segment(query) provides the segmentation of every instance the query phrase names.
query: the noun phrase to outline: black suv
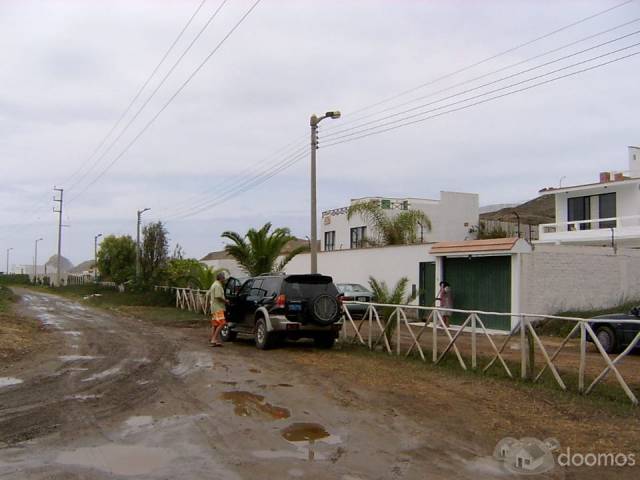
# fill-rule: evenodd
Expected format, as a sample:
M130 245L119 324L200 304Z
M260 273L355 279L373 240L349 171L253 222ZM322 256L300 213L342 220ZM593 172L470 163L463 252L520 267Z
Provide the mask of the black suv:
M226 310L227 322L221 333L222 340L226 342L234 340L239 333L254 336L256 346L261 349L267 349L286 339L312 338L319 348L332 348L341 328L343 308L340 294L335 286L331 277L317 274L291 275L268 274L247 279L242 283L233 277L228 280L225 286L225 294L229 302Z

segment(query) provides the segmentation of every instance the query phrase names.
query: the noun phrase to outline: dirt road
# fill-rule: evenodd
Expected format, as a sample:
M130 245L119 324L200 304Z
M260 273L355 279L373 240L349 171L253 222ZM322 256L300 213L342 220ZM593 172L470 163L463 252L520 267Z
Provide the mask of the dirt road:
M52 331L50 347L36 356L0 370L0 477L4 479L98 479L129 478L152 479L278 479L296 478L356 480L372 479L509 478L490 456L494 445L485 443L486 435L464 435L464 425L454 427L433 415L415 416L382 400L380 393L336 381L323 369L292 360L292 355L304 354L305 346L265 353L241 342L218 349L207 348L202 330L161 328L134 318L116 316L50 295L17 290L23 296L19 308L23 314L35 316ZM560 471L548 478L568 478Z

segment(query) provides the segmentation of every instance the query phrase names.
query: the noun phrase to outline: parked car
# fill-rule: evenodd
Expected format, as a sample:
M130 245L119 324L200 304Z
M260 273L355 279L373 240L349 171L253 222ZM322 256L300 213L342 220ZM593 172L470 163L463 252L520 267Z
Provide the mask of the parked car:
M640 320L640 307L634 307L628 314L620 313L610 314L594 317L589 323L603 347L607 353L616 353L621 351L628 347L640 330L640 323L621 323L616 320ZM636 349L640 348L637 344ZM587 338L592 341L590 337Z
M341 294L343 294L343 301L349 301L372 302L374 295L372 292L362 285L353 283L338 283L336 286ZM361 305L351 304L344 307L347 308L352 317L362 317L366 312L368 307L365 305Z
M256 346L261 349L267 349L286 339L312 338L319 348L332 348L342 326L342 305L341 296L331 277L319 274L289 275L268 274L250 278L241 283L233 277L228 280L225 286L225 294L230 302L226 310L228 322L221 332L221 337L224 342L232 341L240 334L250 335L254 338Z

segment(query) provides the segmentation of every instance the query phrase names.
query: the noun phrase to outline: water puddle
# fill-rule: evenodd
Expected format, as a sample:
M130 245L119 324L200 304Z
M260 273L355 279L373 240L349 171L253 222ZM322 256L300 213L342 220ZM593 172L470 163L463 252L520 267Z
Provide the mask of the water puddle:
M153 423L153 416L133 416L127 419L125 423L127 427L138 428L150 425Z
M265 401L265 396L255 394L245 391L231 391L220 394L223 400L231 401L235 407L234 411L237 416L257 416L276 420L288 418L290 414L289 410L282 407L275 406Z
M17 378L11 377L0 377L0 388L4 387L23 383L23 380Z
M219 383L227 385L235 386L239 382L233 381L219 381Z
M290 425L281 430L282 437L296 447L296 451L264 451L254 452L255 455L261 458L282 458L289 457L306 459L310 461L319 460L323 460L334 457L336 454L331 457L327 457L326 452L321 452L329 446L342 443L341 438L328 432L324 426L314 423L299 422ZM338 454L341 455L339 446Z
M93 468L112 474L128 476L149 474L170 464L176 455L169 449L144 447L136 445L122 445L110 444L98 447L79 448L73 451L61 453L56 459L57 463L65 465L75 465Z
M122 370L121 369L120 367L114 367L109 369L102 372L96 373L82 380L83 382L87 382L96 380L101 379L118 373Z
M98 357L93 356L83 355L65 355L63 356L59 356L59 359L64 362L68 362L89 360L93 360L97 358Z
M293 387L293 385L291 384L285 383L281 383L276 385L279 387Z
M261 373L261 370L260 370L256 368L251 368L250 367L249 372L254 373Z
M314 423L294 423L289 426L281 430L281 434L288 442L314 442L318 440L327 438L331 436L330 434L322 425Z

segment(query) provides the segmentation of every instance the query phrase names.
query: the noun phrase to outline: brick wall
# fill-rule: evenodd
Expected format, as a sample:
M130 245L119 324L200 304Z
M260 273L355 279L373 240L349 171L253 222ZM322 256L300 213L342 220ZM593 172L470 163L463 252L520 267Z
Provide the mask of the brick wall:
M521 285L521 311L528 313L553 314L563 311L604 308L612 307L625 301L640 300L640 250L618 249L616 253L612 248L597 247L538 245L533 252L522 256Z

